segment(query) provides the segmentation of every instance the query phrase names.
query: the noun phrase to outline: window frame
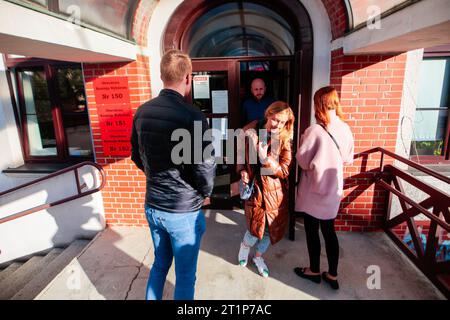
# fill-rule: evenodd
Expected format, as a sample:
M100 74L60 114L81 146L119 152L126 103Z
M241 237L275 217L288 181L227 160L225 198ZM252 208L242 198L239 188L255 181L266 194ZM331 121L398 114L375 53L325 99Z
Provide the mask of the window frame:
M77 163L85 161L93 161L95 158L95 151L91 133L91 143L93 152L91 156L71 156L69 153L69 148L64 126L61 104L58 95L56 75L56 69L63 67L75 67L83 70L80 63L64 61L49 60L37 58L9 58L6 54L4 57L8 71L14 70L14 78L10 72L11 77L11 81L15 81L17 92L18 101L16 103L18 116L17 123L21 141L24 160L25 163ZM23 84L20 72L26 70L43 70L46 80L55 133L57 154L54 156L39 156L31 155L29 146L30 144L27 129L26 109L23 91ZM11 99L15 100L15 93L11 91ZM88 114L88 123L91 130L89 112ZM85 88L84 89L85 98L87 98ZM83 78L83 87L84 85L84 74L82 74Z
M450 105L447 105L447 112L448 113L447 120L447 127L444 139L443 146L442 155L410 155L410 159L413 161L424 164L450 164ZM442 58L446 58L450 57L450 51L437 51L431 50L429 51L424 51L423 60L430 58L434 58L437 59ZM422 109L416 107L416 111ZM411 139L411 146L414 141ZM448 89L450 91L450 84ZM450 50L450 45L449 48L445 48Z

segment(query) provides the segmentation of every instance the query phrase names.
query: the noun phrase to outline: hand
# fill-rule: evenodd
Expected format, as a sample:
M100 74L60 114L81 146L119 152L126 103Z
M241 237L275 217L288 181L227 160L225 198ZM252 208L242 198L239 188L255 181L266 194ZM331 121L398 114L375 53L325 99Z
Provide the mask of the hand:
M261 163L264 164L268 156L268 145L260 142L259 144L258 142L258 155Z
M245 170L241 170L240 172L242 181L247 184L249 183L249 175L247 171Z
M205 198L203 202L203 206L210 205L211 203L210 197L206 197L208 198Z

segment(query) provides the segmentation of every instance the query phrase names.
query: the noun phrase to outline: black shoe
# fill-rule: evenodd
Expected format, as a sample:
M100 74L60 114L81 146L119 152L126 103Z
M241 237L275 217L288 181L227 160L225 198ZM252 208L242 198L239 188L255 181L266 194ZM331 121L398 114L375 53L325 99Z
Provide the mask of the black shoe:
M327 275L327 272L323 272L322 275L323 280L328 283L331 287L332 289L337 290L339 289L339 285L337 280L330 279Z
M318 275L313 275L305 274L305 272L307 269L308 268L303 268L297 267L293 269L296 274L297 275L302 278L307 279L316 283L320 283L321 282L321 278L320 274Z

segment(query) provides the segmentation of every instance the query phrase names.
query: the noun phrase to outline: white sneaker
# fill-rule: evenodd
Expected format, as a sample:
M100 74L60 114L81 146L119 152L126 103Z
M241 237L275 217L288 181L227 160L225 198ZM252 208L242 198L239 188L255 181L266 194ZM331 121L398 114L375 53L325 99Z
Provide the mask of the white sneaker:
M262 257L263 256L258 256L260 257L254 257L253 260L254 263L257 268L259 273L265 278L267 278L269 275L269 270Z
M239 252L238 257L238 261L240 266L245 267L247 264L250 247L245 246L243 243L241 243Z

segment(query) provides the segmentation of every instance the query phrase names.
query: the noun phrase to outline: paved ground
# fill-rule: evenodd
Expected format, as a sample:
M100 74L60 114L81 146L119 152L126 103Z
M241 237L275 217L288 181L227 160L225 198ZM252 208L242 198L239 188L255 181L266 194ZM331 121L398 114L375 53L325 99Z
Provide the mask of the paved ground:
M245 230L245 218L242 211L219 211L207 210L206 214L207 220L207 230L203 240L199 260L196 291L196 299L248 299L252 300L279 299L444 299L443 295L396 249L384 233L339 233L340 251L339 277L341 289L335 292L324 283L318 285L297 277L292 270L295 266L304 265L308 262L304 231L301 219L297 221L295 242L285 239L269 249L266 255L266 261L270 269L270 278L265 279L258 275L255 267L249 264L245 269L237 265L237 254L240 242ZM64 270L46 288L37 298L43 299L143 299L150 266L153 260L152 242L147 228L113 227L104 231ZM381 274L381 289L368 289L367 284L368 278L372 275L367 272L369 266L378 266ZM164 299L172 299L175 280L173 265L167 278ZM321 260L322 270L326 270L327 262L323 247Z

